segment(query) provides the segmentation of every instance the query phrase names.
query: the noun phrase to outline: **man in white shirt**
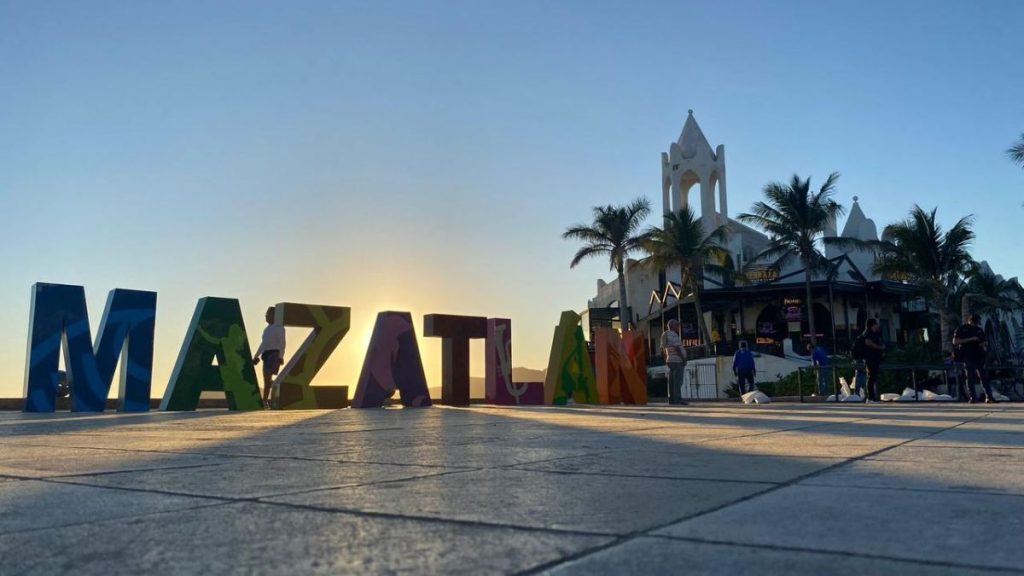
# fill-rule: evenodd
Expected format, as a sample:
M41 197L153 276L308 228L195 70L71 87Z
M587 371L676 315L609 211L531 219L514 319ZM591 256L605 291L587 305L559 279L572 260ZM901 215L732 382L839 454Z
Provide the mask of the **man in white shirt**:
M275 315L275 307L269 307L266 312L266 321L268 325L263 332L261 344L254 356L253 361L254 365L258 365L262 358L264 363L263 368L263 377L264 381L263 400L265 408L270 408L271 387L275 376L282 366L286 343L285 338L285 329L283 325L274 323Z
M676 405L683 405L687 404L682 398L682 387L686 357L686 352L679 333L679 322L673 319L668 321L666 331L662 334L661 341L662 352L669 370L669 404Z

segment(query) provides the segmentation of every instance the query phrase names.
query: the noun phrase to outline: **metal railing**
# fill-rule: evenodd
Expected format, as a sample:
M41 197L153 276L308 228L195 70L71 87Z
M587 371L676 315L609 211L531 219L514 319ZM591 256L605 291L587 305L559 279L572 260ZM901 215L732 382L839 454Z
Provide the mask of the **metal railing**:
M715 399L719 398L719 393L717 377L717 364L702 364L694 365L688 364L684 370L684 379L682 389L682 394L683 398L692 399Z
M958 362L946 364L881 364L880 369L881 375L878 386L882 386L881 377L886 378L886 383L891 386L895 376L898 390L913 389L915 401L920 401L925 390L936 392L941 389L955 400L961 400L968 384L966 364ZM839 380L845 371L850 373L850 388L856 388L863 396L866 382L865 363L859 362L852 365L829 366L821 367L813 366L797 368L797 384L801 403L805 401L805 397L819 392L819 374L824 371L828 390L838 398L841 388ZM982 378L991 385L994 390L1014 401L1024 400L1024 366L994 365L982 367ZM982 387L981 382L974 382L975 388ZM974 396L981 391L976 389Z

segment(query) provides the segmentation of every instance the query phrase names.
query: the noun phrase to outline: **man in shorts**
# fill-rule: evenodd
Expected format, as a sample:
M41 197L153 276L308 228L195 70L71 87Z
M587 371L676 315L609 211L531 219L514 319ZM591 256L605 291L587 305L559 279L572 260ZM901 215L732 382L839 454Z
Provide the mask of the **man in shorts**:
M976 383L981 383L985 393L985 403L996 403L989 381L984 376L984 362L988 344L985 333L981 326L981 317L977 314L971 314L965 324L955 330L952 342L960 362L964 363L966 375L967 402L972 403L977 401Z
M285 349L285 329L283 325L275 323L275 307L268 307L265 318L268 325L263 332L261 344L253 359L254 366L263 361L263 378L264 382L263 399L264 407L270 409L270 404L272 384L282 365Z

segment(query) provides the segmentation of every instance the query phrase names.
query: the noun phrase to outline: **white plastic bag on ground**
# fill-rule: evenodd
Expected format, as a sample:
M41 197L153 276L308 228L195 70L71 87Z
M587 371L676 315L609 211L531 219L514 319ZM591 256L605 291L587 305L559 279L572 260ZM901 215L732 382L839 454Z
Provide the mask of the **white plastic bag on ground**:
M863 400L859 395L855 394L851 394L846 396L840 396L838 401L843 402L859 402ZM836 402L837 400L835 395L829 395L826 400L826 402Z
M903 397L899 394L893 393L883 393L880 397L880 401L890 402L899 400Z
M852 392L848 383L844 377L839 377L839 381L841 388L841 396L844 397L851 396Z
M993 392L993 399L999 402L1008 402L1010 399L1006 396L998 392L994 391Z
M928 390L922 392L921 399L927 401L952 401L953 399L950 395L946 394L937 394Z
M766 404L771 402L771 399L764 393L756 389L755 391L749 392L742 395L742 399L745 404Z
M917 400L917 395L913 388L906 387L900 396L900 400L908 401L912 401Z
M839 377L839 381L841 388L840 395L837 401L844 402L862 402L863 398L859 395L851 392L849 385L844 377ZM837 400L835 395L829 395L825 402L836 402Z

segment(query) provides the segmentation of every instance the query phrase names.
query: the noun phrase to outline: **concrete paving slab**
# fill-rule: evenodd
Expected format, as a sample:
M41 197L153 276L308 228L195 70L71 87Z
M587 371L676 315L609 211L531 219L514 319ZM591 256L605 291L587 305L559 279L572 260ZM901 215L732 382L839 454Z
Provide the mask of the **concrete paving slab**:
M1004 492L1024 496L1024 456L1020 451L990 448L973 450L966 454L959 448L936 448L912 449L910 444L881 454L876 458L864 459L808 480L807 484L842 487L850 486L897 489Z
M32 480L23 480L0 483L0 535L52 527L92 522L209 505L211 500L62 484ZM0 566L6 568L6 562Z
M447 446L434 446L395 448L386 450L371 449L353 450L322 456L322 458L344 462L364 462L442 467L477 468L504 467L576 456L593 453L594 450L554 447L522 447L500 443L469 445L457 450Z
M815 472L844 461L836 458L805 458L781 456L764 456L745 454L734 454L705 450L694 447L688 451L628 450L614 450L595 455L584 456L518 466L522 469L541 470L593 474L628 475L668 478L746 481L781 483Z
M1024 456L1019 453L1017 448L976 446L970 445L948 446L926 444L925 441L917 441L889 449L868 457L867 459L906 462L929 462L947 459L965 459L970 460L987 457L1013 459Z
M541 573L551 575L619 576L625 574L676 574L701 575L758 576L769 574L809 574L837 576L861 576L867 574L898 574L902 576L990 576L1007 572L956 566L931 564L853 555L752 547L741 544L707 543L644 537L600 551L577 560L564 563ZM737 536L742 536L742 530L737 530Z
M687 425L683 426L673 426L626 434L627 439L639 438L648 441L671 445L684 445L715 441L750 437L777 432L777 430L766 429L754 427L742 427L738 426L724 427L709 425L702 426L698 425Z
M76 575L153 574L509 574L525 570L604 544L609 538L402 519L378 518L249 503L240 503L177 513L157 514L129 520L107 522L20 534L0 536L0 553L6 573L47 575L71 571Z
M874 438L885 439L912 440L927 437L946 429L961 424L962 420L938 422L927 420L880 418L875 419L846 423L826 424L814 427L807 431L814 433L840 437Z
M19 456L12 458L0 458L0 473L15 476L40 478L81 474L93 474L120 471L157 469L173 467L210 465L219 463L220 459L207 456L177 456L170 458L164 455L142 452L76 449L29 446L14 446L0 450L5 456L14 452Z
M266 499L273 502L283 502L332 509L367 511L504 524L509 525L615 534L623 534L646 529L707 510L767 489L771 484L735 483L718 483L705 481L572 475L509 469L488 469L350 489L330 490Z
M843 436L817 433L813 431L789 431L746 438L717 440L701 443L701 447L710 450L721 450L729 453L777 456L819 458L857 458L905 442L905 440L884 438L867 438L851 435Z
M347 463L290 459L222 459L221 463L209 466L146 470L137 472L123 472L91 476L75 476L73 482L96 486L121 487L191 495L238 499L253 498L411 478L442 473L443 469L417 466ZM176 458L170 458L166 462L174 462Z
M920 442L925 446L949 446L1009 448L1024 448L1024 432L960 427L941 432Z
M0 466L13 464L21 476L67 472L87 475L44 482L1 478L0 515L13 530L0 536L0 558L17 557L19 569L36 561L38 573L147 572L160 563L182 572L515 572L574 558L564 569L632 566L619 557L622 550L648 572L741 573L747 564L765 567L758 573L914 573L923 565L932 573L970 573L977 561L993 569L1023 573L1011 536L1022 533L1016 453L1024 454L1024 411L1021 407L865 406L696 404L689 407L452 408L232 413L221 411L170 414L36 415L0 412ZM631 549L661 525L690 526L701 528L684 540L663 537L657 552ZM252 500L225 505L225 499L247 498L262 495L288 514L256 512ZM110 546L93 555L64 543L109 540ZM604 551L592 549L608 540L593 533L623 535L629 540ZM407 540L391 538L423 531L410 564ZM783 488L777 486L850 459L857 460ZM929 491L888 490L908 478ZM233 547L241 547L241 568L224 563ZM454 550L450 542L480 543L470 555ZM739 534L754 545L738 550L708 538L732 544ZM185 490L210 497L163 495L164 490ZM142 543L137 559L131 554L130 535ZM802 491L789 500L776 500L790 490ZM880 488L850 487L844 483L877 484ZM720 476L759 483L708 480ZM21 503L10 515L7 499ZM563 538L586 538L562 547ZM213 508L181 509L182 503ZM823 494L843 496L831 503ZM233 510L222 518L214 509Z
M144 452L199 452L205 448L209 451L224 450L227 443L223 440L204 440L175 438L171 436L167 438L133 438L129 435L66 435L45 437L39 436L28 437L18 443L19 445L61 448L86 449L126 450Z
M920 561L929 561L1018 570L1024 563L1024 550L1019 545L1021 532L1024 528L1024 499L1019 496L928 492L901 492L882 489L825 487L800 484L778 490L706 515L659 530L656 534L720 542L734 542L740 529L746 541L756 545L816 549L828 552L854 551L864 554Z

